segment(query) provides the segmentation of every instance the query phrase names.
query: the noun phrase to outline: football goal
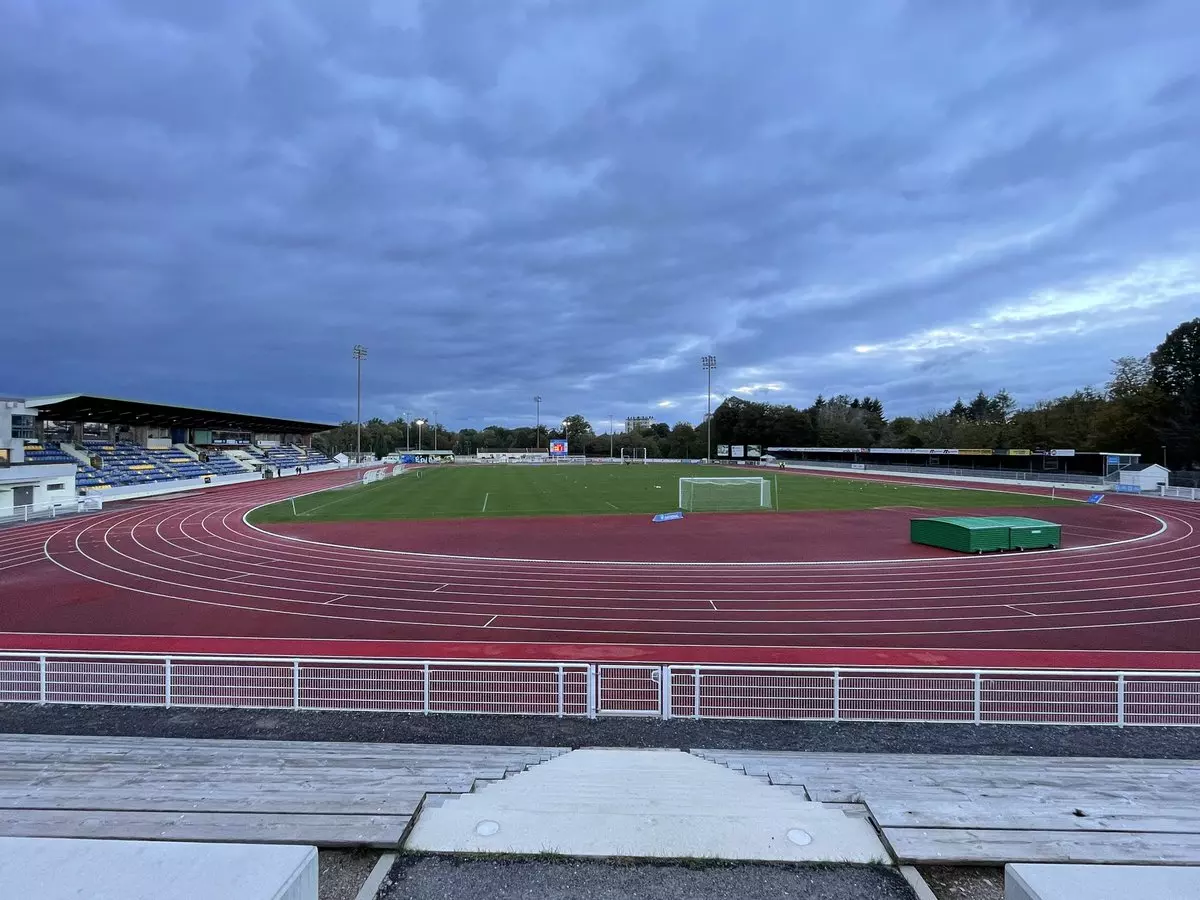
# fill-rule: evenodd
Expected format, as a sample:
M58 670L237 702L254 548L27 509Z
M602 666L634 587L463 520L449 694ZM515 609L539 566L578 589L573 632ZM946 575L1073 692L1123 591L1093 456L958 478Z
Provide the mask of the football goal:
M630 448L622 447L620 459L625 463L635 463L635 462L648 463L646 447L634 448Z
M771 485L765 477L681 477L679 481L679 509L686 511L729 511L773 508Z

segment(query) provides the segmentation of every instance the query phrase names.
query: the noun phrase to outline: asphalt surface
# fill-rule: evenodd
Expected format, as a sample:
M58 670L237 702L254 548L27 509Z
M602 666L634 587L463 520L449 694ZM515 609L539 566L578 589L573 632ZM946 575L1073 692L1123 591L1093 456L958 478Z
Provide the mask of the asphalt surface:
M489 900L697 900L915 900L915 895L897 871L883 867L766 865L701 865L612 863L572 860L487 860L401 857L376 897L380 900L459 900L470 897L485 897Z
M337 712L159 708L0 704L0 733L75 734L126 736L547 746L577 748L583 746L776 750L882 753L928 753L1200 759L1200 729L1079 726L927 725L923 724L656 720L623 716L595 720L542 718Z

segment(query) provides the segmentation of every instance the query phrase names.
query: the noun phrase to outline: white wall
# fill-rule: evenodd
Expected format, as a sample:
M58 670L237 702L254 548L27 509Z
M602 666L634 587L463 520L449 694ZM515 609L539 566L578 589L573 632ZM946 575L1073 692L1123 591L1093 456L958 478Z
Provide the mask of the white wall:
M15 487L33 486L32 502L34 506L43 506L51 503L76 504L76 467L69 464L49 464L0 467L0 511L11 510L15 504ZM61 485L61 490L50 490L49 485Z
M1138 486L1143 493L1159 493L1161 484L1167 484L1169 480L1169 471L1160 465L1155 464L1138 471L1120 471L1120 484Z

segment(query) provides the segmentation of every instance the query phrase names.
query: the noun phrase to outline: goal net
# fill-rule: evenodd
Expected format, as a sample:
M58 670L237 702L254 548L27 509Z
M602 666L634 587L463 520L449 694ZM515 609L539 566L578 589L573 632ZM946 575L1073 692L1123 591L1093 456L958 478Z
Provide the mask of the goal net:
M729 511L773 508L770 482L764 477L684 477L679 479L679 509L686 511Z
M622 447L620 458L623 462L631 463L632 462L637 462L648 463L646 447L634 448L630 448Z

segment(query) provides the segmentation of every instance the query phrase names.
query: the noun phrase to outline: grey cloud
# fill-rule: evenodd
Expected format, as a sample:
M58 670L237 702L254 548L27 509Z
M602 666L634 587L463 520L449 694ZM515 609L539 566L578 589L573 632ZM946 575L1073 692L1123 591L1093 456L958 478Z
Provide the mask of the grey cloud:
M2 367L4 391L39 393L76 389L334 420L353 415L352 344L368 343L365 412L431 411L447 422L533 421L532 394L543 394L546 420L580 410L595 420L647 412L697 421L704 407L700 353L717 351L721 391L739 386L738 370L756 370L752 383L783 382L770 399L806 405L817 390L880 394L895 413L951 403L963 384L1010 388L1023 400L1103 378L1110 357L1149 350L1188 303L1105 313L1114 327L973 351L949 350L879 360L850 348L976 320L987 311L1189 253L1198 218L1200 99L1193 67L1199 12L1186 0L1086 5L1064 16L1053 4L858 3L846 8L786 4L756 10L715 1L336 4L280 0L267 4L80 0L60 5L13 3L0 7L0 265L6 276L6 320L30 334L53 334L54 366L40 341L9 342Z

